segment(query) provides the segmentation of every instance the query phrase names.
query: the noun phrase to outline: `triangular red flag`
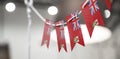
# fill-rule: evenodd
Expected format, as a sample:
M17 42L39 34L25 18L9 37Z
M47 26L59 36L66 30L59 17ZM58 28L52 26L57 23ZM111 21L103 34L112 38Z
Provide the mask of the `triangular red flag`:
M96 0L85 0L87 1L83 4L82 4L80 8L81 8L83 17L84 17L85 22L87 26L90 37L92 36L92 34L93 30L96 25L104 25L104 23L103 18L98 5L98 1ZM85 3L86 3L86 4L85 5Z
M73 12L75 13L71 13L71 15L66 16L66 21L70 21L66 24L68 25L68 30L70 38L71 49L72 51L76 43L80 44L80 45L84 46L84 42L81 30L80 22L80 18L78 16L78 12Z
M56 31L57 37L58 47L59 53L61 49L61 48L65 48L64 49L67 53L66 43L64 33L64 22L63 21L59 21L55 23L58 24L62 24L60 26L56 26Z
M45 44L47 45L47 48L49 48L50 39L51 29L52 31L52 26L48 24L46 24L47 23L52 23L48 20L46 20L46 23L45 22L43 35L41 46Z
M108 9L111 10L112 4L112 0L104 0L106 4Z

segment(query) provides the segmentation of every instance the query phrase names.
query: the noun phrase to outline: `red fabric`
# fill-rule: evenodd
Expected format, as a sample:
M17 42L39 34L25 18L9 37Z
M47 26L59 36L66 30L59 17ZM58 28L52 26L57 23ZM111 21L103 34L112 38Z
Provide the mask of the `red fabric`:
M41 46L45 44L47 45L47 49L48 47L49 49L50 37L52 26L49 25L45 23L44 28L43 36ZM48 20L45 21L50 23L52 23Z
M111 10L112 2L109 0L105 0L105 2L107 6L108 9Z
M79 17L77 17L78 15L74 13L73 13L70 15L66 16L66 21L71 20L69 19L73 19L71 21L67 23L68 29L69 34L70 38L71 49L72 51L76 43L80 44L80 45L84 46L84 42L83 37L81 32L80 21ZM79 20L79 24L78 22Z
M90 37L92 36L93 28L94 30L94 25L104 25L103 18L101 13L99 9L99 7L98 5L95 9L95 3L98 1L96 0L89 0L89 1L84 7L83 9L82 7L84 5L81 5L80 9L81 7L83 17L84 17L85 22L87 26ZM93 11L91 13L91 10L93 7Z
M64 31L64 25L60 25L62 26L56 26L56 31L57 37L58 47L59 53L61 49L61 48L65 48L63 49L67 52L66 44L65 40ZM63 24L65 22L61 21L57 21L59 22L56 22L56 24Z

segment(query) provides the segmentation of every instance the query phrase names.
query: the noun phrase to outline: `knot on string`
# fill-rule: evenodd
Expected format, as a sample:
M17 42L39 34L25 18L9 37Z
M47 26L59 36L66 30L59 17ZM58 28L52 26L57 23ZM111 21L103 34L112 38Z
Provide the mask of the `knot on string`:
M33 0L24 0L25 5L30 6L34 5L33 4Z

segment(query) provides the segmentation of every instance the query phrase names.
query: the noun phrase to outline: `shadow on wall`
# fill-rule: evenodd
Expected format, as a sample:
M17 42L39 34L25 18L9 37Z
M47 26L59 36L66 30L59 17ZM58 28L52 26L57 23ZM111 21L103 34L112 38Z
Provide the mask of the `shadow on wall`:
M7 44L0 44L0 59L10 59L9 54L9 48Z

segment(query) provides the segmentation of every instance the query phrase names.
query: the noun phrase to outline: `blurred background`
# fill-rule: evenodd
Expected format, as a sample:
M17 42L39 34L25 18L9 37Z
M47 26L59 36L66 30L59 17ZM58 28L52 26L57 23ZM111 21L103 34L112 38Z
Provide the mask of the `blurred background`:
M81 47L83 46L76 45L73 51L70 51L70 46L71 45L67 44L68 52L66 52L63 50L59 53L57 49L57 42L56 42L52 40L50 42L50 48L48 49L44 46L41 47L40 44L41 44L44 27L44 23L32 10L31 13L32 23L30 35L31 41L30 40L31 45L30 49L30 58L33 59L120 59L120 20L120 0L113 0L112 3L111 17L107 18L104 17L107 29L108 27L112 32L112 36L107 40L103 42L88 45L85 47ZM27 31L28 21L26 9L26 5L24 4L24 0L0 0L0 59L28 59L28 43ZM79 10L80 9L80 5L85 1L83 0L34 0L34 6L44 18L48 19L54 22L58 20L65 20L65 16L68 15L75 10ZM56 6L58 9L58 14L54 15L50 15L48 12L48 8L51 6ZM106 9L106 7L104 1L105 0L97 0L101 2L100 3L99 5L101 9L103 16L104 14L104 9ZM16 5L9 8L12 9L10 8L15 7L13 11L9 10L11 11L6 10L6 6L10 1ZM85 23L83 22L85 21L81 20L82 23ZM80 16L81 18L83 17L81 16Z

